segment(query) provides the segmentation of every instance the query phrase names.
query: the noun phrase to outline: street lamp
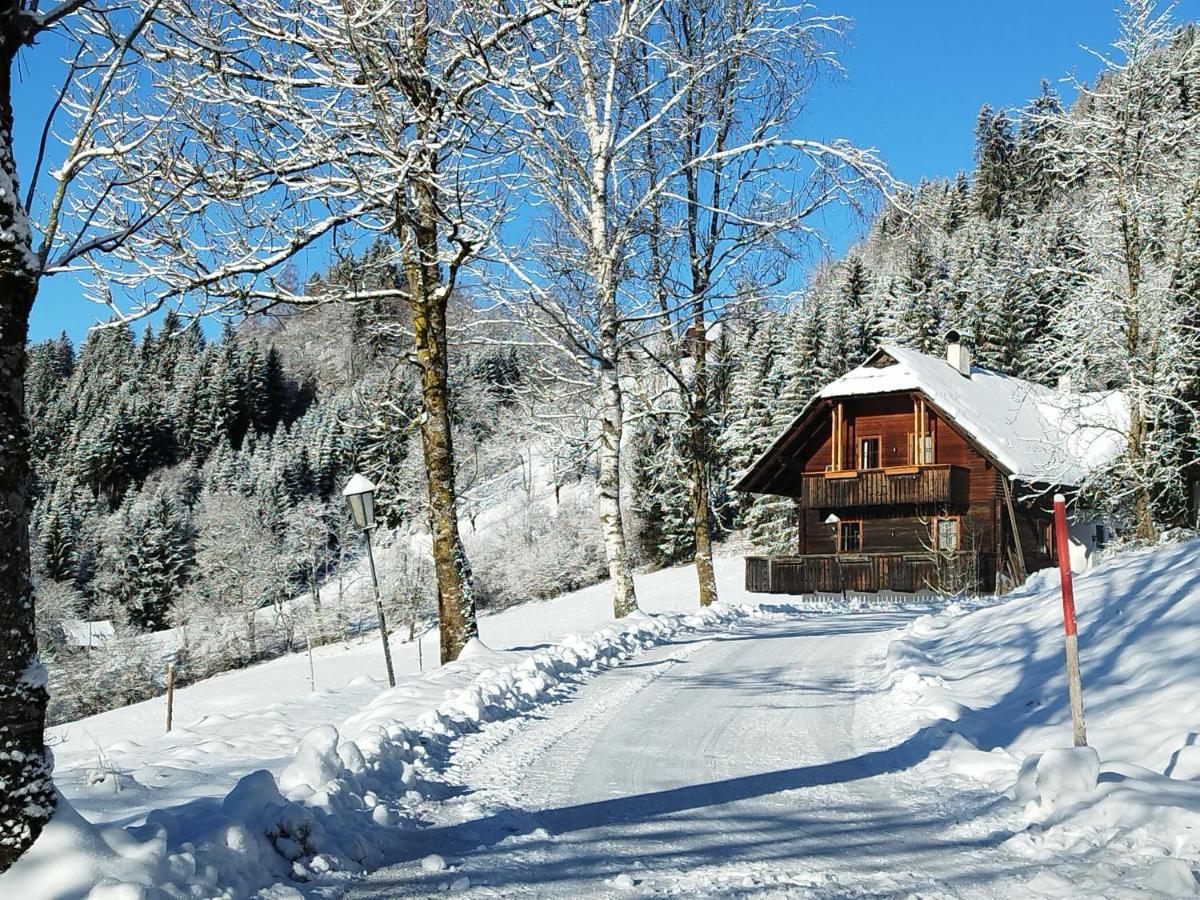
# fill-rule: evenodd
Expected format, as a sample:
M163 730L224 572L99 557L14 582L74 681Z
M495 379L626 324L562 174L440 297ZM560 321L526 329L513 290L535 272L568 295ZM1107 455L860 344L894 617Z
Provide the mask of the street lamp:
M371 481L360 473L356 473L344 487L342 493L346 499L356 526L363 534L367 552L388 679L390 687L395 687L395 679L389 644L385 615L382 604L373 556L370 534L375 525L374 516L374 494L376 487Z
M825 524L829 527L834 544L835 554L835 559L838 571L840 590L844 603L847 599L843 567L840 556L840 542L838 533L838 529L841 522L840 518L836 514L832 513L825 520Z

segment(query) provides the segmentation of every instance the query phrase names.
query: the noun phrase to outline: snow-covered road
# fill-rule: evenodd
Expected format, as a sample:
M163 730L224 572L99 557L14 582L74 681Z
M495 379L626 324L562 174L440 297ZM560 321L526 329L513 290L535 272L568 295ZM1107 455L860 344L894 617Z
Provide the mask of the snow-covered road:
M436 807L436 820L413 834L406 861L368 876L351 894L356 897L426 895L450 887L477 896L726 895L739 893L818 896L919 894L924 897L1003 894L1025 867L996 845L1007 834L983 834L958 820L981 800L912 781L911 768L944 743L944 734L898 729L904 712L890 708L883 670L887 643L910 614L875 612L751 623L723 635L682 636L590 681L568 701L537 717L494 726L465 739L448 774L459 796Z

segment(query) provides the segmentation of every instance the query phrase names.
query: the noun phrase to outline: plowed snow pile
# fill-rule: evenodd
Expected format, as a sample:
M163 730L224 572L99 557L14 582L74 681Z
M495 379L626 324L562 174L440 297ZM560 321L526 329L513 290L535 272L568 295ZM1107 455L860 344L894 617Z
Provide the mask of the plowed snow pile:
M1193 873L1200 861L1200 540L1117 556L1075 580L1089 749L1072 750L1065 677L1061 603L1057 571L1043 571L1001 603L969 611L958 605L915 621L888 651L895 705L912 710L924 729L951 732L945 746L921 767L921 777L946 777L966 791L995 790L1006 798L973 827L1008 831L1007 846L1032 862L1059 862L1029 879L1034 894L1120 895L1146 888L1160 895L1186 895L1197 891Z
M140 825L97 827L80 816L66 799L33 848L0 879L0 898L90 898L94 900L181 897L249 897L266 888L265 897L300 897L299 891L278 881L336 883L340 877L383 864L418 823L422 803L437 799L436 773L446 764L450 742L488 722L520 715L552 700L585 676L615 665L682 632L717 630L743 618L768 615L750 607L720 605L686 614L634 614L587 634L570 634L551 645L529 652L495 651L474 640L456 661L380 693L341 725L322 724L307 731L290 761L277 774L264 768L244 775L223 798L201 797L176 808L151 810Z

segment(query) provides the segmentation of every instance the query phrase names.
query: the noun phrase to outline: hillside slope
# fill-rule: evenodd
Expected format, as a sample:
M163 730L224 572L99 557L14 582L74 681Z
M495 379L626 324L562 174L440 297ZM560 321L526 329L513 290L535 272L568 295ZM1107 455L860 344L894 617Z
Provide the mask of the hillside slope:
M944 748L923 764L923 777L945 777L966 791L1003 792L1005 800L965 828L979 835L1011 830L1005 844L1033 860L1064 854L1073 864L1057 875L1040 874L1030 888L1039 893L1079 892L1109 895L1147 886L1166 894L1191 893L1197 888L1191 871L1200 867L1200 657L1200 540L1116 556L1075 581L1088 740L1096 752L1059 752L1072 744L1064 667L1060 592L1055 571L1041 572L1003 603L968 612L959 606L915 621L889 650L893 703L911 709L918 725L933 732L950 732Z

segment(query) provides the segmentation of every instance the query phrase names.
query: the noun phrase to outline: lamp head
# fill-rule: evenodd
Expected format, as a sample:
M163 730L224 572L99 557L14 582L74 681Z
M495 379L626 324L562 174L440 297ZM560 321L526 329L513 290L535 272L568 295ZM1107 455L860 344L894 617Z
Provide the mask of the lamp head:
M356 473L344 487L342 493L346 499L356 526L361 530L366 530L374 526L374 494L377 486L360 473Z

